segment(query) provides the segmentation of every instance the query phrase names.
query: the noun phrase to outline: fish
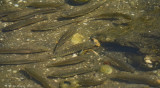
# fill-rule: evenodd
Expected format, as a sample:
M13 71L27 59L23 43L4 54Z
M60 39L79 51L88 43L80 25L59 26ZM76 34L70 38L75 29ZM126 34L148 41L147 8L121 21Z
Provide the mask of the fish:
M92 64L84 63L80 63L82 64L78 64L75 66L69 66L71 67L67 66L63 67L59 68L60 67L56 68L52 68L52 72L50 73L49 73L48 77L57 78L62 78L73 77L73 76L82 74L87 73L94 71L97 71L99 68L100 67L96 65L96 66Z
M6 14L6 16L0 19L2 22L12 22L17 21L22 19L19 18L23 17L22 18L29 15L29 14L34 12L34 10L30 9L26 9L22 10L18 10L14 12Z
M114 58L110 56L104 56L104 58L110 58L108 59L110 60L104 59L104 62L108 62L112 65L116 67L125 71L132 72L132 73L136 71L134 67L133 67L129 64L117 58Z
M90 79L80 79L82 80L78 81L80 85L85 86L83 87L96 86L104 83L104 80L100 80Z
M106 2L107 1L103 0L99 1L95 2L97 1L93 1L85 5L82 5L81 8L80 6L78 10L77 8L66 11L64 11L60 17L57 19L59 20L71 18L79 17L89 13L93 11L98 8Z
M6 16L1 18L0 20L3 22L13 22L22 20L26 20L37 15L45 14L49 13L53 13L57 11L55 8L48 8L44 9L39 9L35 10L31 9L27 9L21 10L14 12L11 13L6 15Z
M40 53L48 51L44 49L11 49L3 48L5 49L1 48L0 50L0 54L29 54Z
M74 35L72 34L75 34L77 30L75 27L71 27L73 28L70 28L65 32L63 34L58 41L58 42L54 48L53 50L53 54L58 48L59 50L59 46L60 47L68 40Z
M123 72L119 72L114 74L109 75L110 78L115 79L123 80L129 82L139 83L146 84L152 86L160 86L160 79L155 77L155 75L149 75L145 73L142 74L141 72L141 74L137 73Z
M9 14L16 12L18 11L16 10L10 10L8 11L4 11L0 12L0 19L8 15Z
M4 59L5 60L1 59L0 61L0 65L16 65L27 64L36 63L40 61L38 60L30 60L26 59L16 60Z
M81 5L85 4L91 1L92 0L69 0L67 3L74 6Z
M100 73L94 73L92 75L90 72L88 76L83 75L79 75L76 80L78 80L78 83L82 86L84 87L95 86L103 84L106 79L105 76L103 79L102 77L104 76L98 75ZM95 75L95 74L96 74L96 78Z
M85 49L89 49L95 47L96 45L92 42L86 42L82 43L76 44L66 48L63 50L59 50L58 52L56 51L53 55L53 57L60 57L72 54Z
M44 75L39 72L34 68L29 68L25 67L24 70L27 74L39 82L40 82L40 85L41 83L44 88L54 88L51 84L51 82L50 84L46 77L44 77Z
M31 2L33 3L29 3L25 6L27 7L36 8L56 8L61 6L65 4L64 3L60 3L48 2Z
M81 87L79 88L86 88L96 86L103 84L106 79L105 76L104 76L101 74L97 72L89 72L89 73L78 75L76 77L75 76L73 80L73 78L68 78L61 82L60 85L62 88L64 88L66 88L66 87L66 85L65 87L63 86L67 84L67 88L77 88ZM101 87L100 87L98 88L103 88Z
M77 19L75 20L71 20L59 21L52 23L48 24L50 23L46 23L42 24L44 26L41 26L34 28L31 29L32 32L38 32L45 31L56 30L56 29L67 25L79 23L79 22L83 20Z
M23 58L23 56L19 57L21 56L14 58L0 58L0 65L16 65L29 64L41 62L43 62L47 61L47 58L49 61L49 58L50 60L52 55L40 55L42 56L31 57L27 59Z
M37 18L33 18L19 21L10 25L3 28L2 27L2 32L7 32L19 29L21 28L35 23L49 19L46 17L39 17Z
M77 64L83 62L87 59L89 58L85 56L76 56L78 57L74 57L61 60L57 61L54 62L49 65L46 66L48 67L54 67L65 66Z
M118 12L114 13L102 13L98 15L91 17L89 18L94 18L96 20L100 19L101 20L118 20L118 18L123 18L128 20L132 20L132 17L126 14L120 13L116 13Z

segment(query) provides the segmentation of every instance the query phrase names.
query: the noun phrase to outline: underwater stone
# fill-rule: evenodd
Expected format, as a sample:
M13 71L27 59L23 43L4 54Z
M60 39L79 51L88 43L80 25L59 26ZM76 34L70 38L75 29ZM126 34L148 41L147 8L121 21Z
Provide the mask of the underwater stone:
M82 43L84 40L84 36L78 33L77 33L75 34L74 34L71 40L72 43L75 44Z
M100 67L100 71L106 74L111 74L113 71L111 66L107 65L103 65Z

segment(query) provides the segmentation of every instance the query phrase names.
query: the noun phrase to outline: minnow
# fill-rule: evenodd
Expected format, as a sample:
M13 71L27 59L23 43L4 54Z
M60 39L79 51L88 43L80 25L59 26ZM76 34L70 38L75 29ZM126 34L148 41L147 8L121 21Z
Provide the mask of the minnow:
M77 64L76 66L68 67L63 67L55 69L51 69L54 71L50 74L49 73L49 77L55 77L62 78L71 77L77 75L86 73L98 70L99 68L99 66L92 65L92 64L83 63L81 64Z
M56 61L47 66L48 67L53 67L64 66L76 64L83 62L88 58L85 56L78 56L76 57L69 58L62 60Z
M54 52L60 47L68 40L72 37L70 36L74 36L72 35L75 34L77 30L75 29L77 28L73 27L69 29L62 35L58 41L58 42L54 48L53 51Z
M17 10L12 10L14 11L4 11L0 12L0 19L3 17L7 16L9 14L17 12Z
M129 15L121 13L104 13L97 15L90 18L99 19L105 20L106 19L107 20L112 18L112 20L119 20L117 19L121 17L128 20L131 20L132 19Z
M80 19L76 20L68 20L55 22L52 24L47 24L49 23L45 24L43 25L45 26L40 27L42 26L31 29L31 31L36 32L41 31L45 31L54 30L60 27L62 27L70 24L77 23L83 20L78 20ZM46 27L46 25L47 25L47 26Z
M121 60L119 60L119 59L108 56L104 57L105 58L109 58L109 60L104 60L104 62L109 62L111 65L116 66L116 67L129 72L135 72L135 68Z
M106 2L105 0L100 0L102 1L97 1L95 4L95 1L93 1L85 5L83 5L84 8L81 7L80 9L74 8L76 9L72 9L69 11L67 11L63 13L62 14L58 19L72 18L79 17L89 13L93 11L98 8ZM75 10L75 11L74 12L74 10Z
M48 50L42 49L0 49L0 54L30 54L39 53L46 52Z
M56 9L54 8L47 9L49 8L45 9L43 9L33 10L31 9L21 10L13 13L7 14L7 16L1 18L1 21L6 22L12 22L21 20L25 20L29 18L34 17L36 15L45 14L49 13L53 13L56 12Z
M90 79L82 79L78 81L80 85L85 86L83 87L96 86L104 83L104 80L100 80Z
M157 78L153 75L142 74L136 73L123 72L119 72L114 74L109 75L110 78L115 79L123 80L129 82L127 81L131 82L140 83L146 84L152 86L160 86L160 79Z
M65 48L65 49L54 53L53 57L59 57L69 55L77 52L85 49L89 49L95 47L93 46L97 46L92 42L86 42L84 43L76 44L67 48Z
M55 88L53 87L52 87L48 80L44 77L45 76L36 70L37 69L31 68L24 68L24 71L30 76L39 82L40 82L40 85L41 83L44 88Z
M36 63L40 61L41 60L29 60L25 59L19 60L12 60L14 59L10 60L4 59L5 60L1 59L0 61L0 65L16 65L27 64Z
M104 75L97 72L98 73L91 73L82 75L78 75L76 79L78 81L78 85L79 84L84 87L95 86L103 84L106 79L107 79ZM96 78L95 76L96 74Z
M39 8L56 8L61 6L65 4L64 3L60 3L46 2L31 2L33 3L28 3L30 4L26 5L26 7Z
M19 57L12 59L14 58L1 58L0 61L0 65L15 65L28 64L42 62L47 61L47 59L50 59L52 55L40 55L42 56L31 57L27 59L22 58L24 57Z
M46 17L41 17L39 18L33 18L25 20L22 20L8 26L3 28L2 29L3 32L7 32L15 30L23 27L26 26L39 22L42 21L49 19Z
M34 12L34 10L30 9L23 9L25 10L20 10L10 13L8 13L5 17L1 18L1 21L6 22L11 22L19 20L19 18L23 17L29 14Z

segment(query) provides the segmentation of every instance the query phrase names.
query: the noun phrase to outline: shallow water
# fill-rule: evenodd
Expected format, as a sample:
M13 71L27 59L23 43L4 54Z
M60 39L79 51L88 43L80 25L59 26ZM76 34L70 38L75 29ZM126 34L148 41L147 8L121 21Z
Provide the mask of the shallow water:
M160 17L160 1L156 0L116 0L108 1L92 0L89 2L82 5L72 6L63 0L13 0L15 1L7 0L0 0L0 31L1 29L0 36L0 88L44 88L45 82L41 81L31 74L27 73L24 68L31 68L36 69L37 73L42 73L37 77L47 80L47 84L51 85L51 88L121 88L147 88L160 86L159 80L160 54L160 27L159 23ZM132 80L117 77L113 75L120 72L127 72L133 75L137 73L142 76L145 72L147 76L151 76L151 78L155 78L155 80L151 79L151 81L158 81L158 83L153 83L144 79L135 79L129 78ZM61 61L65 64L64 61L77 56L85 56L86 60L80 62L72 60L70 65L59 67L48 67L48 65ZM86 42L94 44L92 38L98 39L102 47L95 47L95 45L88 46L84 46L84 44L76 46L73 41L78 41L78 44ZM100 71L101 65L108 65L112 67L113 73L109 75ZM48 78L55 71L65 74L65 77L61 76ZM39 9L37 5L32 7L26 7L35 2L40 2ZM4 19L10 18L10 21L15 18L21 21L4 22ZM47 19L38 22L34 22L33 19L40 19L43 17L47 17ZM79 37L73 39L74 33L69 33L76 29L75 34L78 33ZM70 51L64 52L66 47L70 47ZM53 6L49 4L48 8L45 4L49 3L55 3ZM13 25L8 28L11 31L5 31L8 25ZM61 56L56 56L54 51L58 52ZM55 8L55 12L50 11L51 8ZM71 47L75 45L76 49ZM9 53L4 53L4 50ZM41 50L45 52L38 51L36 50ZM141 80L145 82L138 82ZM78 80L78 83L74 82ZM29 21L24 21L29 19ZM61 44L60 46L56 44ZM33 59L34 61L30 63ZM28 63L23 63L28 61ZM33 21L33 23L29 22Z

